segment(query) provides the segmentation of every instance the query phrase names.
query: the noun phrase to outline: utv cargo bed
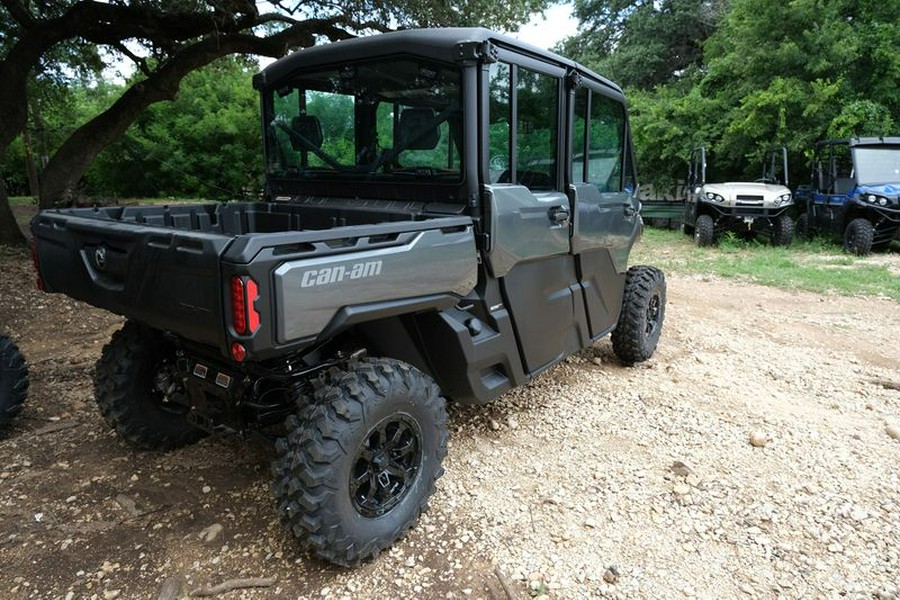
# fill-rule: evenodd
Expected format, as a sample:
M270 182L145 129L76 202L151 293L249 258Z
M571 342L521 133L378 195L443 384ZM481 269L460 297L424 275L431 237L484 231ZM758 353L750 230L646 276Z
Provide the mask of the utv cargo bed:
M232 276L250 277L260 300L254 306L261 325L251 347L259 358L278 349L313 341L336 315L336 308L411 298L427 298L440 303L439 295L467 293L475 285L476 263L471 218L428 212L422 203L382 201L319 201L312 199L281 203L243 203L62 209L41 212L32 224L40 257L44 290L65 291L68 295L160 329L176 331L188 340L217 346L227 353L226 329L233 326L225 315ZM438 264L441 268L416 269L417 265ZM453 296L442 303L454 304Z

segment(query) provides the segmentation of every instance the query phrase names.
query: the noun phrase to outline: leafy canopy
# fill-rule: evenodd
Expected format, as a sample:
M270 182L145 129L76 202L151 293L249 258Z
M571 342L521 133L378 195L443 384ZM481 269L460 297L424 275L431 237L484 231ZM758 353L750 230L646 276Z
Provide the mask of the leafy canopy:
M735 0L725 1L665 0L661 2L613 0L577 0L576 5L586 31L567 44L584 50L578 58L625 86L631 101L632 121L642 179L666 186L683 177L690 148L702 144L713 151L717 169L723 177L754 177L766 148L785 145L791 153L791 181L805 180L807 151L817 139L895 134L900 124L900 97L895 90L900 76L900 29L897 25L900 0Z

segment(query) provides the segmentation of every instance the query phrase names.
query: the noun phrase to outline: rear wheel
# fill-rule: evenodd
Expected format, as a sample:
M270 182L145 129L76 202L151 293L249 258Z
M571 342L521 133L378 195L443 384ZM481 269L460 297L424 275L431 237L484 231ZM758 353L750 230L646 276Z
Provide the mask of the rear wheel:
M776 246L790 246L793 240L794 234L794 224L791 218L787 215L781 215L775 219L773 224L774 228L772 239L772 244Z
M865 256L871 253L874 235L874 228L872 224L868 219L862 218L856 218L851 221L845 230L843 247L845 251L860 256Z
M188 405L184 388L179 378L175 363L175 349L158 331L128 321L103 349L95 370L95 396L103 417L119 435L138 447L146 449L170 449L193 443L205 435L187 420Z
M809 240L812 236L810 231L808 214L804 212L797 219L795 226L795 233L798 238L805 240Z
M664 320L666 300L666 285L664 273L658 269L647 266L636 266L630 268L627 273L622 307L617 325L611 336L614 353L624 363L630 365L647 360L652 356L658 344Z
M698 246L709 246L713 244L714 238L714 222L711 216L707 215L701 215L696 219L694 230L694 239Z
M315 391L311 402L297 391L298 414L286 419L287 436L276 441L272 490L282 522L303 546L321 558L340 565L351 566L374 557L398 540L427 508L427 500L435 491L435 481L443 472L441 464L446 452L448 435L445 402L431 378L407 364L395 360L374 358L352 361L344 369L332 368L313 382Z
M6 336L0 336L0 428L9 422L19 413L26 398L29 383L27 366L23 357L16 345L11 342Z

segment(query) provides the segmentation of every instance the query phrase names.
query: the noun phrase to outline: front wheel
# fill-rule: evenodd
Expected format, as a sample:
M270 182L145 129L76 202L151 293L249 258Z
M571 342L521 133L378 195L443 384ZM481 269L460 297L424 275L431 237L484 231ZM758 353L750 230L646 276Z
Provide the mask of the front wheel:
M14 418L21 410L26 397L29 384L28 371L25 361L17 346L10 341L6 336L0 336L0 427L4 426Z
M866 256L871 252L873 243L874 233L874 227L868 219L862 218L856 218L851 221L845 230L843 247L846 252L860 256Z
M630 268L627 273L622 307L616 327L611 335L614 353L623 363L630 365L647 360L652 356L658 344L664 320L666 301L666 285L664 273L660 270L650 266L636 266Z
M187 420L188 405L175 363L175 348L157 331L132 322L127 322L103 349L95 370L95 397L105 421L123 438L143 449L171 449L198 441L204 434Z
M371 358L352 361L342 369L331 368L312 383L315 391L311 402L298 394L299 413L286 419L287 436L276 441L272 490L282 522L301 544L319 557L339 565L352 566L376 556L400 538L427 508L427 500L435 491L435 480L443 474L441 463L446 454L448 434L445 402L432 379L409 365L396 360Z
M694 233L694 238L697 245L701 247L713 245L714 239L714 222L711 216L707 215L700 215L695 222Z
M774 230L772 238L772 244L776 246L790 246L793 240L794 234L794 224L791 218L787 215L784 214L777 217L774 221Z

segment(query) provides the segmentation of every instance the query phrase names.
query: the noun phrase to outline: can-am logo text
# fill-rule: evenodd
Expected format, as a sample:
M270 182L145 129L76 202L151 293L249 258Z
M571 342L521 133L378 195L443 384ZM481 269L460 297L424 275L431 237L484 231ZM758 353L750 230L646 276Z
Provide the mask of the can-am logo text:
M382 260L355 263L351 265L343 265L309 270L304 272L301 279L300 286L302 288L317 286L340 282L346 279L354 280L363 278L374 277L380 275L382 268Z

